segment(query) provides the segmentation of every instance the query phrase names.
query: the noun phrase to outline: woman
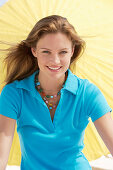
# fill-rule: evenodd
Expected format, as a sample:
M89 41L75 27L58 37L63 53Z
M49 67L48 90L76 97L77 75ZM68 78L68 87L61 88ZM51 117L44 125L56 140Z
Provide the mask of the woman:
M82 152L84 146L83 142L85 129L89 122L89 118L90 116L100 135L113 156L113 136L110 132L113 127L113 121L110 115L111 109L103 95L97 87L86 79L81 79L72 73L69 68L71 63L78 58L83 50L84 52L85 43L77 34L74 28L67 20L67 19L57 15L53 15L44 18L38 21L25 40L13 47L9 49L9 53L5 59L5 64L7 67L7 75L5 80L6 84L2 90L0 98L0 152L1 170L5 169L8 159L8 157L12 142L14 133L15 125L17 122L17 132L19 136L21 151L21 170L33 170L37 169L44 170L90 170L91 168L88 161Z

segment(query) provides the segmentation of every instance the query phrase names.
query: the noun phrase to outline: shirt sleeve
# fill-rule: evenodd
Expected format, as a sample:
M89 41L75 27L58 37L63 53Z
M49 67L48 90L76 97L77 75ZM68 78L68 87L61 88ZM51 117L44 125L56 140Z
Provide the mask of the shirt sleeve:
M10 83L10 84L5 85L0 95L0 114L10 118L18 120L17 119L19 115L20 109L20 95L18 89L16 88L15 87L14 83Z
M91 117L92 122L93 122L99 118L107 113L112 111L112 110L108 104L106 99L103 94L97 86L92 83L91 84L88 80L87 86L85 92L85 99L84 101L85 105L84 105L85 107L84 108L88 117Z

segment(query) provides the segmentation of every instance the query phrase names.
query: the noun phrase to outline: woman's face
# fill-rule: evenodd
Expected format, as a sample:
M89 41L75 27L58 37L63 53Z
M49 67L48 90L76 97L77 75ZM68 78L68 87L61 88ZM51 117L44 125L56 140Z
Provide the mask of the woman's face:
M36 46L36 48L31 48L31 50L33 54L37 59L37 60L41 75L50 76L53 78L59 78L64 75L67 70L69 67L71 58L73 54L74 50L74 47L72 50L72 43L66 35L61 33L49 33L51 34L44 35L38 42Z

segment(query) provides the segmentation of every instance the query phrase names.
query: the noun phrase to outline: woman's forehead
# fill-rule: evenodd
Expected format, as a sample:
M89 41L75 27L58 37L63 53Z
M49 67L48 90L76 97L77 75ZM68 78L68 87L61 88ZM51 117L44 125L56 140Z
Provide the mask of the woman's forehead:
M66 35L62 33L50 33L43 36L43 37L39 39L39 41L37 43L37 47L44 48L52 49L50 48L52 47L67 48L71 48L70 47L72 43Z

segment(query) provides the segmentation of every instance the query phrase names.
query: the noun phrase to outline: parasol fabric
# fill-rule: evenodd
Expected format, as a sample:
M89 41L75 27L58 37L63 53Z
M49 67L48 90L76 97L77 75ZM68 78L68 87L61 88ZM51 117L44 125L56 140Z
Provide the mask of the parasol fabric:
M113 61L113 9L112 11L113 4L112 0L107 1L107 0L100 1L96 0L81 0L77 1L73 0L33 0L10 0L0 8L0 40L4 41L13 42L18 42L26 38L28 34L37 21L43 17L55 14L60 15L66 17L69 21L75 28L78 33L86 42L86 49L84 53L80 59L75 63L75 62L71 65L71 69L73 73L82 78L86 78L98 86L103 93L107 100L111 108L113 108ZM101 156L109 153L109 152L98 134L92 122L91 121L86 129L85 140L84 139L85 147L83 151L89 161L96 159ZM8 164L13 165L20 165L21 155L19 141L17 133L15 128L15 133L12 146L10 153ZM5 53L1 52L0 55L0 75L1 79L0 81L4 79L3 66L2 60L5 56ZM6 45L0 45L0 48L6 48ZM2 89L3 84L0 82L0 89Z

